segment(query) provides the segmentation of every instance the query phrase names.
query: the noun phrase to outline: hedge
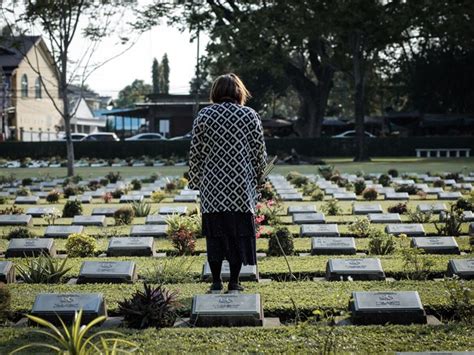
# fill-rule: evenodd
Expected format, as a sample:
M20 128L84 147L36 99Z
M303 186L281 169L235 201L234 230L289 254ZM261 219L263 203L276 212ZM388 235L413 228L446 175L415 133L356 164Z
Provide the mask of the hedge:
M467 351L472 350L473 339L471 327L461 325L431 326L422 325L402 326L357 326L335 327L308 325L300 325L275 328L199 328L185 329L171 328L159 330L151 329L136 331L128 329L120 329L125 339L133 341L140 345L140 353L149 354L166 353L261 353L265 352L276 353L327 353L328 349L323 348L331 343L331 353L391 353L401 351ZM33 342L44 342L44 337L31 334L30 329L12 328L0 328L0 353L5 354L22 345Z
M186 140L180 141L172 141L132 142L134 141L108 142L104 146L103 142L74 142L75 157L105 158L114 158L139 157L144 155L168 157L172 155L184 157L188 154L190 142ZM369 154L374 157L399 156L415 156L415 148L470 148L474 150L474 142L471 137L429 137L402 137L372 138L367 140ZM355 150L355 144L353 139L338 139L327 137L321 138L296 138L266 139L267 152L272 155L285 153L290 154L293 148L300 154L304 156L331 157L353 157ZM55 156L66 157L65 142L4 142L0 144L1 158L7 158L15 159L27 157L40 158Z

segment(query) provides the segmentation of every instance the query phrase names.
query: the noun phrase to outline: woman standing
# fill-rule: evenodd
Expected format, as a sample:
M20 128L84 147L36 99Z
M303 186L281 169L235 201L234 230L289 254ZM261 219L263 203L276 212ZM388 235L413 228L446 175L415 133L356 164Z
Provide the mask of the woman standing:
M207 256L213 279L211 291L222 291L221 266L225 258L230 264L230 278L228 291L243 291L242 287L239 283L239 274L242 265L256 265L256 235L254 215L257 198L257 189L266 165L266 153L261 122L257 113L251 108L244 106L250 95L243 82L233 73L219 76L213 83L210 95L210 99L213 104L201 110L194 120L189 163L189 187L200 191L203 234L206 236Z

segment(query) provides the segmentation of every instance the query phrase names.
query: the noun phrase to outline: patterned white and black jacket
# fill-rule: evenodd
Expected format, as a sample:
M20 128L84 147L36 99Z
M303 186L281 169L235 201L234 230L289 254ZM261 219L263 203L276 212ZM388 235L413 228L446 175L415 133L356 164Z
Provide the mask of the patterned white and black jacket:
M201 205L201 213L222 212L255 212L258 181L262 175L266 165L266 152L261 121L259 115L251 108L228 102L207 106L200 111L194 121L193 126L189 166L189 188L200 191Z

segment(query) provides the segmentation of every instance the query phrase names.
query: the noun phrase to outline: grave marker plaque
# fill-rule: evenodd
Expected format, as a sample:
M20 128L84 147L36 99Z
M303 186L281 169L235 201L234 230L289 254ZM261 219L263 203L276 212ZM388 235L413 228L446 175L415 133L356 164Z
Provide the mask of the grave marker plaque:
M78 284L89 283L132 283L137 280L137 270L135 262L131 261L84 261L81 266L77 282Z
M73 225L92 226L98 226L105 227L107 226L106 217L105 215L97 215L87 216L77 215L79 216L74 216L72 223Z
M187 207L185 206L164 206L159 209L159 214L166 215L177 214L182 215L186 214L187 210Z
M325 217L323 213L294 213L292 216L292 220L294 224L321 224L325 223Z
M173 202L189 203L193 203L197 202L197 198L198 199L196 195L176 195L173 200L175 201Z
M44 234L45 237L56 238L66 238L70 235L76 233L82 233L84 229L84 226L80 225L51 225L46 228L46 230Z
M446 205L443 203L436 203L430 204L426 203L422 203L417 206L417 210L418 210L425 213L430 212L436 213L445 212L447 211Z
M360 258L358 259L329 259L326 265L326 280L333 281L348 280L349 276L353 280L385 280L385 274L382 268L380 260L375 258Z
M383 213L383 210L380 204L363 204L355 203L353 207L353 214L358 215L374 214L379 213Z
M44 215L51 214L58 210L52 207L31 207L33 208L28 208L26 212L27 215L31 215L33 217L41 217Z
M163 225L167 224L167 217L163 215L155 214L151 215L149 215L146 217L145 224L152 225Z
M50 238L39 238L29 239L19 238L15 238L10 240L5 255L6 258L21 257L25 257L38 256L42 254L53 256L55 256L56 252L54 244L54 240Z
M426 314L422 305L418 292L414 291L378 292L363 292L359 291L352 293L352 298L350 302L350 309L352 313L352 319L355 324L384 324L388 323L395 324L426 324Z
M33 219L31 215L0 215L0 226L31 226L33 223Z
M242 265L242 267L238 278L242 281L257 281L259 277L256 265ZM226 282L230 280L230 267L228 261L224 260L222 264L221 275L222 280ZM212 279L212 275L209 264L207 261L203 264L202 279L206 281Z
M341 192L339 193L334 193L333 196L334 199L342 201L347 200L345 201L352 200L356 200L356 194L352 192Z
M400 223L401 221L400 215L397 213L375 213L377 214L369 213L368 216L369 221L373 223Z
M92 197L90 196L81 195L77 196L71 196L67 199L70 201L78 201L84 204L90 204L92 200Z
M281 193L283 194L278 194L280 195L280 199L284 201L302 201L303 199L303 197L301 193Z
M39 200L39 197L37 196L17 196L15 200L15 204L37 204Z
M472 211L463 211L463 218L465 222L470 222L474 221L474 215Z
M444 236L431 236L429 237L416 237L412 238L411 243L413 247L421 249L425 251L425 253L432 254L460 254L459 247L454 237Z
M438 199L441 200L457 200L457 199L462 197L462 195L461 193L457 191L458 192L438 192L437 195Z
M356 254L356 250L355 239L351 237L313 237L311 247L311 255L352 255Z
M0 282L5 283L13 283L16 281L15 268L14 264L10 261L0 261Z
M107 256L152 256L154 251L154 241L153 237L112 237L109 242L107 250Z
M470 280L474 279L474 258L469 259L453 259L449 260L447 272L448 276L452 277L452 276L456 275L462 279Z
M32 310L31 315L39 317L59 326L60 322L58 316L67 324L71 323L74 318L74 313L82 308L82 324L85 324L100 316L107 316L105 301L102 294L98 293L67 293L63 294L47 293L39 293L36 297Z
M300 213L315 213L317 212L316 207L316 205L295 205L293 206L289 206L288 209L288 214L293 215L291 214Z
M263 313L262 306L259 294L207 294L205 295L194 295L192 303L191 322L196 326L204 327L215 326L263 326Z
M385 195L385 199L388 200L408 200L409 198L409 194L405 192L387 192Z
M167 231L168 227L167 225L159 224L149 224L145 225L134 225L131 227L130 236L136 236L140 237L144 236L149 237L163 237L167 235Z
M115 212L120 208L118 207L104 207L100 208L94 208L92 211L91 215L95 216L96 215L102 215L108 217L113 217Z
M120 198L119 202L122 203L128 203L139 202L143 201L144 197L143 195L122 195Z
M305 236L330 237L339 237L339 233L337 224L302 224L300 231L301 236Z
M425 235L425 231L422 224L418 224L416 223L412 224L406 223L402 223L404 224L390 224L386 226L385 231L390 234L396 235L405 234L408 236L423 236Z

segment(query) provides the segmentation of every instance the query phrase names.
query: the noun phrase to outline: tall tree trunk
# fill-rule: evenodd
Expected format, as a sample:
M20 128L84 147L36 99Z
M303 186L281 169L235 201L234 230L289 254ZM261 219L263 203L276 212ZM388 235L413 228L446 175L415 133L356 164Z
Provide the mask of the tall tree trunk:
M366 161L370 161L366 145L364 120L365 112L365 69L361 42L362 40L360 33L355 33L353 40L353 67L354 85L355 89L354 98L355 126L355 154L354 161L359 162Z
M72 139L71 134L71 123L70 104L69 104L67 88L68 88L67 79L67 52L66 50L62 53L61 60L60 83L60 95L62 100L63 106L63 118L65 127L66 141L67 163L67 174L69 177L74 175L74 148Z

